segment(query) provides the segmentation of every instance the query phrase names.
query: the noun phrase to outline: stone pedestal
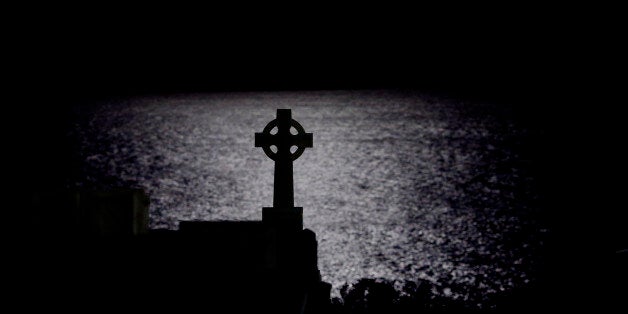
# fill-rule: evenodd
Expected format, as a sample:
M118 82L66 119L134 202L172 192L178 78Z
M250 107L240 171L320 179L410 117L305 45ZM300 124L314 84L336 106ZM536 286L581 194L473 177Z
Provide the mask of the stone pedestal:
M265 226L269 228L275 228L280 229L284 231L301 231L303 228L303 208L301 207L284 208L264 207L262 214L262 220Z

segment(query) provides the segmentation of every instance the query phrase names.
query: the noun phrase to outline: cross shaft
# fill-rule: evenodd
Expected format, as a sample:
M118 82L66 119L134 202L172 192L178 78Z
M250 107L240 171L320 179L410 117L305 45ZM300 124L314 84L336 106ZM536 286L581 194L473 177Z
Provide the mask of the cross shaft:
M291 118L291 109L277 109L277 118L269 123L261 133L255 133L255 147L262 147L267 156L275 161L273 208L294 208L293 170L293 161L299 157L303 152L305 148L312 147L312 133L306 133L300 124ZM293 126L297 131L296 135L291 134L290 130ZM291 150L291 146L297 146L296 152L292 153ZM276 127L278 132L274 134L269 133ZM270 147L275 146L276 152Z

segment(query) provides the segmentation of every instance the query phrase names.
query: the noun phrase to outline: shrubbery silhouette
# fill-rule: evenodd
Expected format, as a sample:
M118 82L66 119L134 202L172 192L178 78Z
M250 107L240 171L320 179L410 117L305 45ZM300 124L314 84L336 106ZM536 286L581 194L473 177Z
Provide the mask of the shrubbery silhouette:
M332 299L331 312L339 314L406 313L460 313L494 311L516 312L525 309L533 309L535 305L542 307L542 299L529 288L517 289L497 294L487 295L473 295L466 298L457 298L444 296L442 288L426 280L410 281L399 282L385 279L363 278L351 285L345 283L340 290L341 297Z
M397 285L401 288L395 288L397 282L389 280L383 279L362 278L352 285L344 284L340 291L342 297L332 299L332 307L335 313L406 313L427 312L431 310L454 308L452 300L446 300L436 295L433 291L434 287L429 281L421 280L417 282L409 281L405 281L403 284Z

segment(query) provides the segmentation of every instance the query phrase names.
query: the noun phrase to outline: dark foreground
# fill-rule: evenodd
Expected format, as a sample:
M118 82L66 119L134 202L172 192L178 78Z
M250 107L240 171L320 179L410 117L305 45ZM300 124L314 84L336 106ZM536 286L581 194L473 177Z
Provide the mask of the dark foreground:
M197 250L199 243L189 238L182 242L164 234L153 233L153 235L134 239L102 239L90 241L62 238L39 240L30 249L21 251L23 259L18 259L20 265L10 265L13 271L9 299L22 310L61 310L68 312L118 311L122 308L126 311L195 312L199 310L220 313L287 313L292 311L279 311L274 308L278 305L290 308L289 303L300 290L294 288L295 278L278 276L264 277L255 276L243 267L242 272L220 272L221 267L233 269L234 265L224 265L212 255ZM463 300L453 300L434 293L435 287L426 281L404 283L399 289L391 280L360 279L351 287L341 287L341 298L334 298L330 304L306 313L425 313L496 312L503 313L540 311L560 307L554 299L560 292L550 291L550 286L516 290L494 296L485 302L482 308L467 303ZM164 269L173 267L182 271L164 276Z

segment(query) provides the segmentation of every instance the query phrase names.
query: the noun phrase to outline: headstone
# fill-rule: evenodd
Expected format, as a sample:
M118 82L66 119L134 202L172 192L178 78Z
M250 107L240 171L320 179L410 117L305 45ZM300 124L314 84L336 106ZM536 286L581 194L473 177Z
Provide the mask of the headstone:
M33 191L30 198L29 213L32 225L33 234L46 234L50 236L127 236L144 234L148 233L149 215L149 198L142 189L119 189L99 190L78 189L74 190Z
M84 227L84 231L91 235L106 236L123 236L144 234L148 232L149 208L149 201L148 197L143 190L137 189L119 189L121 190L99 191L75 191L73 194L75 202L75 212Z
M273 207L264 207L262 215L265 224L281 229L297 231L303 229L302 207L294 207L293 168L293 162L303 153L305 149L313 147L313 133L306 133L304 129L297 121L292 119L290 109L277 109L277 118L267 124L261 133L255 133L255 147L261 147L266 155L275 162L274 181ZM290 133L293 128L296 134ZM297 147L293 152L291 147ZM278 130L273 134L274 129Z

